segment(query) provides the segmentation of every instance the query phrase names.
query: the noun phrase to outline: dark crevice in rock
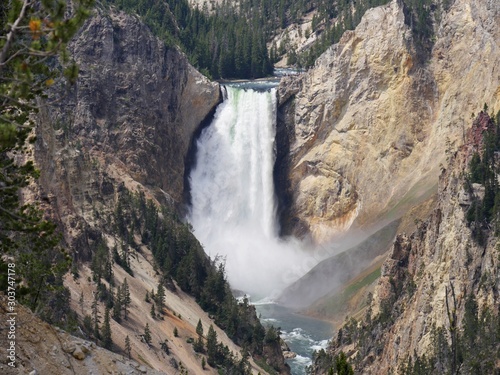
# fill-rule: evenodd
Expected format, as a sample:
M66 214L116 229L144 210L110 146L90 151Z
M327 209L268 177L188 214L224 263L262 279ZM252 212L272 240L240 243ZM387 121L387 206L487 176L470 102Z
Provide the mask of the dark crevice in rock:
M209 126L212 122L214 118L217 108L223 101L223 96L221 91L220 93L218 101L210 111L199 125L196 130L193 134L191 138L189 146L188 151L184 160L184 173L183 180L184 178L183 191L183 201L181 207L179 208L181 215L185 215L188 208L191 204L190 182L189 177L191 171L196 165L197 146L197 142L203 130Z
M280 236L290 235L292 231L292 226L290 222L291 212L291 208L293 203L293 199L289 177L290 163L290 147L294 140L293 117L295 107L294 96L290 96L285 102L278 105L277 112L276 134L275 139L276 158L273 170L274 189L277 202L277 216L280 228L279 233Z

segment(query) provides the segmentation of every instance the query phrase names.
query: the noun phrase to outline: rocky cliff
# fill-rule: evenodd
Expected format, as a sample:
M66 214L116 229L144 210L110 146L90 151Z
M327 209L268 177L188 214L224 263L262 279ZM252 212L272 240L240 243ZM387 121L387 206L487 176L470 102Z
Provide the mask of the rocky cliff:
M476 184L469 188L469 165L474 151L482 149L481 144L475 141L488 128L489 116L482 112L472 129L478 137L468 136L469 141L450 157L450 164L442 172L439 179L438 202L432 214L411 235L403 234L398 235L382 268L381 275L370 306L365 317L358 322L353 321L346 324L333 341L330 349L337 354L342 350L348 354L355 365L356 372L366 374L387 374L445 373L451 369L455 373L494 373L500 366L498 355L498 337L494 327L499 321L498 313L500 304L498 293L500 261L498 239L492 226L487 226L481 238L474 234L474 225L467 216L474 201L484 196L484 186ZM324 356L317 356L315 373L326 373L329 364ZM417 362L423 372L416 372Z
M277 188L281 201L281 219L283 234L311 235L316 242L324 242L353 227L367 227L380 220L398 217L411 205L435 193L440 164L446 160L446 150L462 143L467 120L483 101L495 109L500 107L500 77L497 70L500 62L500 32L497 26L500 16L500 5L497 1L475 2L455 0L447 11L435 12L433 46L428 60L421 62L410 26L405 21L405 10L399 1L393 0L390 4L369 10L355 30L346 32L341 39L321 56L312 69L298 78L290 77L282 81L279 91L280 111L278 147Z
M49 201L57 218L63 224L66 242L85 260L89 260L90 245L96 238L96 212L113 210L114 192L124 187L130 190L144 189L148 196L169 204L181 204L183 199L185 164L193 138L200 125L220 101L219 84L210 82L190 65L185 56L173 47L167 47L158 39L136 18L122 13L98 11L84 26L68 49L80 67L77 84L62 94L60 88L53 94L62 96L42 111L37 132L36 160L42 171L40 182L42 198Z
M80 71L76 84L66 90L56 86L52 88L39 115L36 129L35 162L41 173L40 180L25 195L26 200L36 200L60 227L66 247L74 257L72 273L67 275L65 284L71 295L71 306L78 315L73 322L84 329L84 317L91 314L94 299L98 302L98 314L102 329L105 307L116 302L114 291L128 280L130 298L129 317L119 323L113 318L110 323L114 350L125 354L125 338L129 336L132 357L142 365L135 367L119 356L105 355L103 360L95 349L76 365L62 345L51 349L56 355L69 357L53 368L52 373L65 373L68 366L98 373L109 371L157 373L150 368L163 372L217 373L215 367L202 368L201 355L195 352L191 343L197 337L196 326L200 318L206 333L214 320L197 305L193 297L185 293L170 280L163 310L156 307L145 300L145 295L155 291L159 284L165 282L150 247L145 246L147 235L137 233L138 228L145 225L137 215L131 220L129 210L124 213L123 197L142 196L154 203L147 211L156 213L156 222L168 214L174 237L185 235L184 242L174 249L184 256L190 241L196 241L188 229L180 224L175 208L182 205L186 170L196 135L221 99L218 84L210 82L190 65L184 55L176 47L168 47L157 38L135 17L118 12L97 9L68 48ZM24 368L44 371L46 364L40 354L45 351L42 344L39 352L25 357ZM224 332L216 326L218 341L239 359L241 348L234 344ZM107 281L96 275L96 269L103 266L104 261L111 275ZM146 322L150 326L152 342L148 344L143 339ZM118 234L117 214L125 222L124 229L128 235ZM252 373L265 372L250 359ZM119 258L120 254L128 254L125 269ZM146 200L139 216L146 214ZM283 362L282 353L273 359ZM204 254L200 259L209 262Z

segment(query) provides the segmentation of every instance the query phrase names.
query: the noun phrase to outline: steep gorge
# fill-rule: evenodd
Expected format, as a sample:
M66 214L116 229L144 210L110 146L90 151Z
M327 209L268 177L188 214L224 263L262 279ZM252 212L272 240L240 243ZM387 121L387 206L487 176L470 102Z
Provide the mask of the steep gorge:
M370 229L399 217L412 205L435 193L441 164L463 140L469 115L486 101L494 111L500 107L500 78L497 69L500 65L499 30L495 27L500 17L500 5L492 0L480 3L456 0L450 9L437 20L434 47L429 61L420 65L411 31L404 21L404 12L398 1L369 11L355 31L348 32L318 60L314 68L301 76L285 78L280 85L279 99L281 104L277 137L278 151L275 173L283 233L306 237L310 234L316 243L324 243L352 229ZM186 58L174 48L165 47L136 19L120 13L99 13L85 25L80 35L70 47L80 67L80 75L77 85L42 113L37 131L36 160L42 171L39 187L32 197L41 201L62 228L66 242L75 252L75 261L89 261L100 239L114 241L102 230L111 224L107 219L116 208L116 195L124 190L144 192L147 197L170 206L180 205L183 199L185 163L193 137L199 126L220 100L218 85L210 82L187 63ZM438 292L442 299L416 306L421 318L413 329L422 336L428 327L422 320L431 304L442 306L443 282ZM428 272L446 280L451 260L440 252L438 265ZM425 345L414 345L416 336L405 335L400 350L425 352ZM397 353L379 360L373 367L387 368ZM146 286L152 286L156 280L155 268L148 268ZM493 259L484 268L490 271L498 267ZM397 241L404 248L409 240L401 235ZM458 184L447 193L450 198L458 191ZM137 257L137 262L152 258L146 250L146 257ZM411 316L399 323L402 331ZM392 274L384 268L383 281ZM79 296L76 289L72 291L74 303ZM391 345L400 345L395 337ZM451 242L461 244L455 237ZM88 277L88 269L81 272ZM474 264L484 262L478 258Z
M115 351L125 353L125 337L129 336L132 348L132 358L146 366L126 363L125 370L134 373L155 373L150 367L165 373L187 370L191 373L217 373L216 366L202 367L201 355L194 351L190 341L197 337L195 327L200 318L206 332L215 319L198 306L192 294L184 293L161 268L162 264L156 258L160 245L151 243L151 227L145 228L146 202L139 216L132 217L134 208L124 205L124 199L151 199L155 220L168 220L168 236L174 240L159 251L176 251L187 259L184 263L189 267L194 252L204 267L214 267L195 238L179 220L179 213L184 203L185 167L189 166L193 142L221 99L219 85L210 81L194 69L177 47L168 47L151 33L138 18L113 10L98 8L69 46L69 51L78 64L80 72L76 84L70 88L53 87L37 118L34 158L42 177L24 193L26 201L38 201L47 214L57 223L64 236L64 243L73 258L72 274L67 275L65 286L69 288L71 306L79 315L77 324L81 327L85 315L89 315L96 295L100 318L104 316L106 300L127 279L130 286L131 302L128 321L110 320ZM99 348L77 359L93 367L100 373L114 367L116 357ZM267 365L287 374L279 342L274 345L264 345ZM146 294L155 292L161 283L169 286L164 309L156 308L144 299ZM240 361L240 349L223 330L215 326L220 347L234 353L233 361ZM233 327L241 329L241 323L254 327L258 323L253 307L247 308L249 316L241 315ZM24 369L41 371L47 363L41 356L33 356L24 362ZM99 262L110 264L111 279L105 281L96 276L96 268L104 267ZM146 344L142 333L147 322L152 332L152 344ZM264 372L251 358L248 363L251 372ZM126 254L129 273L115 257ZM65 364L58 365L57 373L66 373ZM125 222L121 229L128 234L120 233L120 222Z

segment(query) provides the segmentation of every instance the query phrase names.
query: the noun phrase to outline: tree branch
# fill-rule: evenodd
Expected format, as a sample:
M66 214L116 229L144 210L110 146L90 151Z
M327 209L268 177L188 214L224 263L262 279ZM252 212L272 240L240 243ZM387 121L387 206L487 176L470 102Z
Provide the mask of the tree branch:
M6 100L6 105L10 104L9 103L9 102L14 104L20 107L24 106L25 107L31 110L37 109L37 107L28 104L17 100L10 96L0 94L0 98L2 98Z
M7 57L8 51L12 43L18 28L19 28L19 25L25 16L26 10L29 4L29 0L24 0L22 9L18 17L12 26L7 36L6 42L0 54L0 72L5 65L5 62Z
M0 211L2 211L8 215L18 220L22 221L26 221L30 222L27 219L17 215L16 214L9 211L0 206Z
M26 47L17 51L11 56L2 63L0 64L0 68L4 65L6 65L12 60L16 57L27 51Z

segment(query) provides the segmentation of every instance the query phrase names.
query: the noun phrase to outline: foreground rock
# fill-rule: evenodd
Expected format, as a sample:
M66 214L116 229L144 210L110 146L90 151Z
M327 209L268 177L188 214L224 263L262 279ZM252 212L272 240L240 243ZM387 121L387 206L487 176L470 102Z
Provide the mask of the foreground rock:
M142 374L159 375L163 373L144 366L119 354L114 353L102 348L98 347L93 343L70 335L65 332L42 321L22 305L17 305L16 310L16 364L17 368L13 369L8 366L3 355L0 364L0 372L7 375L28 374L58 374L62 375L69 374L75 375L102 374L106 373L137 375ZM0 297L0 310L4 317L7 313L7 300L3 293ZM0 341L2 347L6 348L6 337L2 337Z

